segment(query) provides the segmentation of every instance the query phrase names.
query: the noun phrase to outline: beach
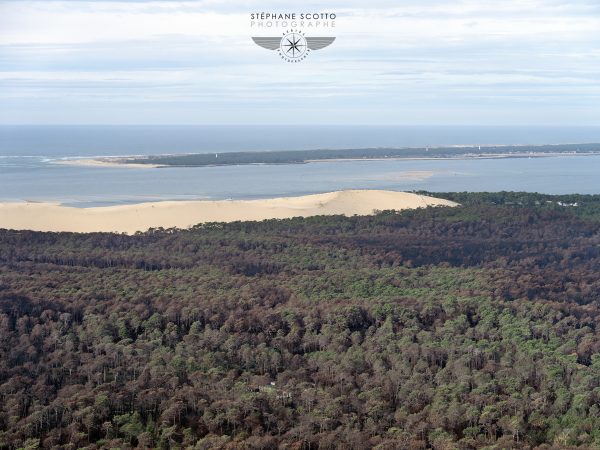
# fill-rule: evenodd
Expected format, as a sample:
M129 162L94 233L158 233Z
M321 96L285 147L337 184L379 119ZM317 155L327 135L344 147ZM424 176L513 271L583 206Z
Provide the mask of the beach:
M78 158L58 160L53 161L53 164L67 165L89 167L131 168L142 169L159 168L165 166L156 164L127 163L123 162L126 158L120 157L108 157L104 158Z
M166 201L103 207L79 208L65 206L57 203L17 202L0 203L0 228L14 229L19 230L85 232L108 232L133 233L151 228L188 228L199 223L212 222L255 221L324 215L370 215L377 211L412 209L430 206L457 206L456 202L405 192L374 190L346 190L312 195L254 200L180 201Z

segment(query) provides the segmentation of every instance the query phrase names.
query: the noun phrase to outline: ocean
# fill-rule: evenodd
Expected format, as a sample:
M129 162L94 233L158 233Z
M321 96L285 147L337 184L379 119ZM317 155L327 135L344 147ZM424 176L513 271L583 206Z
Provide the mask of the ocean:
M273 126L269 127L139 126L0 126L0 201L53 201L79 207L126 204L148 201L206 199L247 199L302 195L344 189L369 189L451 191L524 191L557 194L575 193L600 194L600 156L564 156L524 159L365 161L342 161L289 165L263 165L185 168L135 169L75 166L55 164L61 160L82 157L240 151L383 147L420 147L427 146L585 143L600 142L600 127L409 127Z

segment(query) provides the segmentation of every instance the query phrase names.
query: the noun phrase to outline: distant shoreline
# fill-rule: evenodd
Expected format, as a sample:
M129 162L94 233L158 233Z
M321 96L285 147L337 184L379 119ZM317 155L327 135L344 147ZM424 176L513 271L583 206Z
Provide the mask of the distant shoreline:
M568 156L600 156L600 152L596 153L547 153L521 154L493 154L475 155L477 154L452 157L401 157L379 158L343 158L329 159L309 160L305 161L306 163L321 162L364 161L390 161L407 160L411 161L432 160L460 160L483 159L505 159L510 158L519 159L551 157Z
M129 168L202 167L251 165L282 165L324 162L342 162L400 160L456 160L522 158L535 158L575 156L600 156L600 144L559 144L534 146L524 145L489 146L465 146L410 148L333 149L277 151L179 154L168 154L153 156L131 156L84 158L52 161L57 164L94 167Z

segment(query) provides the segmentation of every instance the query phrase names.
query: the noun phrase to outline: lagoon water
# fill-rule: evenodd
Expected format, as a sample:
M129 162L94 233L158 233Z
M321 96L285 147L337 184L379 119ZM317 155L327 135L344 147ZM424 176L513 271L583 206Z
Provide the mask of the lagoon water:
M332 148L396 147L413 146L509 144L543 144L600 142L600 127L543 128L507 127L180 127L54 127L22 126L18 127L0 127L0 201L53 201L81 207L164 200L214 199L243 199L301 195L344 189L373 189L447 191L497 191L502 190L540 192L553 194L568 193L600 194L600 156L563 156L527 159L343 161L288 165L256 165L188 168L134 169L59 165L58 160L80 157L175 153Z

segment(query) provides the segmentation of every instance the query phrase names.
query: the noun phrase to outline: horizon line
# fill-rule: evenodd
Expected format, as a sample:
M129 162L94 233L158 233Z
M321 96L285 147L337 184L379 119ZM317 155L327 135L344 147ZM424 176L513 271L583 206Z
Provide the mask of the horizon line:
M288 128L310 127L374 127L449 127L456 128L460 127L464 128L471 127L500 127L523 128L537 127L542 128L548 127L583 128L600 128L600 124L556 124L552 123L544 124L440 124L434 123L412 124L370 124L366 123L340 124L330 123L332 124L306 124L289 125ZM119 126L170 127L270 127L276 127L281 128L287 126L275 123L248 124L242 123L223 123L213 124L191 123L0 123L0 127L41 126L55 127L70 126L108 126L115 127Z

